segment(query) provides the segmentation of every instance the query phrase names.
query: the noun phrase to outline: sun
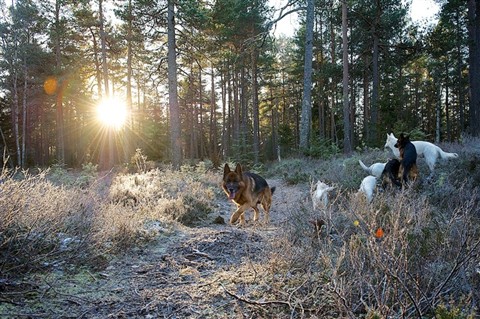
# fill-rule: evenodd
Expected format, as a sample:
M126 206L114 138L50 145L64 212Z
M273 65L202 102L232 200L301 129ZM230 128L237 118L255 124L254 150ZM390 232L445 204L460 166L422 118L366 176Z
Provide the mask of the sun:
M117 98L107 98L109 99L104 99L98 104L97 109L97 118L103 125L114 128L119 129L125 125L127 117L127 111L126 104L121 100Z

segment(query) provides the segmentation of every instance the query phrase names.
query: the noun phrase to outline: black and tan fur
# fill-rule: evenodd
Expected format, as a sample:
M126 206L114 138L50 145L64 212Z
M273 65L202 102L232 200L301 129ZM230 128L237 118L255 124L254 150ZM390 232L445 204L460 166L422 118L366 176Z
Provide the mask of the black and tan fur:
M416 149L414 145L410 140L408 136L406 136L402 133L399 137L395 146L395 147L399 149L400 155L400 166L398 175L403 185L406 185L410 180L415 181L418 176L418 170L416 162L417 158L417 153Z
M400 167L400 161L397 159L389 159L385 165L384 169L381 175L382 187L384 190L388 187L392 187L395 185L399 187L401 186L401 184L398 178Z
M259 220L259 210L257 205L261 204L265 213L265 223L269 223L269 212L272 200L272 195L275 191L275 187L270 188L265 179L258 175L250 172L243 172L240 164L237 164L235 171L231 170L227 163L225 164L224 169L222 188L229 198L237 205L237 209L232 215L230 219L231 224L236 223L240 218L240 223L242 226L245 222L245 212L251 207L254 211L254 221Z

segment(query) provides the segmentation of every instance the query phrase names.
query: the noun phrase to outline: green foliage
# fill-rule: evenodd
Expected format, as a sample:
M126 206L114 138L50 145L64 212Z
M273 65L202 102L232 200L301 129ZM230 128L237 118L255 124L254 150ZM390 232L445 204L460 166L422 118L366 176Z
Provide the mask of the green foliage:
M292 128L289 124L281 124L278 129L279 133L280 140L279 143L281 150L282 156L285 157L291 156L296 146L296 144L295 135Z
M435 313L435 319L471 319L475 318L475 314L467 312L461 308L461 306L450 305L448 306L444 304L441 304L436 308Z
M84 188L94 181L97 176L98 165L90 162L82 164L82 170L80 171L70 170L65 168L65 165L55 164L50 167L47 171L47 178L53 183L57 185L72 186Z
M246 136L239 141L238 142L233 144L232 147L231 158L233 158L239 163L246 166L250 166L254 164L254 158L253 147L251 142L246 140Z
M417 128L414 128L408 133L410 137L410 140L428 140L427 137L427 135L421 130Z
M340 149L338 145L334 143L330 140L323 139L314 139L310 148L306 153L308 153L305 155L311 156L315 158L329 159L336 155L340 153Z
M308 170L305 170L306 165L304 159L287 159L275 164L269 169L269 174L275 176L279 176L288 184L293 184L304 183L309 181L310 177Z
M98 165L90 162L87 163L83 164L82 165L82 170L80 174L77 178L75 182L75 185L81 187L86 187L92 183L94 181L97 176L98 169Z

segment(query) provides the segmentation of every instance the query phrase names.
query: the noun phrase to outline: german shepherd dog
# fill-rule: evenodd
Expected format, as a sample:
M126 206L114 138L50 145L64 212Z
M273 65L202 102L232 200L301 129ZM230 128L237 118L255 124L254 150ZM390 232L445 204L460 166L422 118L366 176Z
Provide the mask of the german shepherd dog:
M244 212L250 208L253 208L254 212L254 221L259 220L259 210L257 205L261 204L265 213L265 223L269 223L269 212L275 187L270 188L265 179L258 175L250 172L243 172L240 164L237 164L235 171L231 170L227 163L225 164L224 169L222 188L229 198L237 205L237 209L232 215L230 219L230 224L235 224L240 217L240 225L245 225L245 219Z
M435 164L439 159L443 159L458 158L458 153L451 153L443 151L441 148L434 144L426 141L412 141L416 149L418 156L424 156L427 164L430 170L430 175L432 175L434 171ZM389 147L393 152L396 157L400 158L399 150L393 146L397 143L397 139L393 133L387 134L387 137L385 145L385 148Z
M400 161L397 159L389 159L385 165L385 166L381 175L382 184L382 188L385 189L388 187L393 187L393 185L397 185L395 186L401 187L401 184L398 178L399 174L400 166Z
M417 152L414 144L410 141L409 137L401 133L398 139L396 144L394 146L399 149L400 157L400 166L398 175L403 185L406 185L409 179L415 181L418 176L418 169L416 164L417 156Z

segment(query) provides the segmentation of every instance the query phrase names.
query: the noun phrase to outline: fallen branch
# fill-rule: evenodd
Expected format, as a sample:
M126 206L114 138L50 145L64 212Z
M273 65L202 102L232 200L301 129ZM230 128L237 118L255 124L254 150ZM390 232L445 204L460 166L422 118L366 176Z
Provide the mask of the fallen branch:
M274 304L285 305L289 307L291 309L293 308L289 302L276 300L263 301L259 301L248 299L244 297L242 297L232 292L230 292L222 283L222 288L224 289L227 294L236 299L243 302L254 305L259 305L261 306Z

